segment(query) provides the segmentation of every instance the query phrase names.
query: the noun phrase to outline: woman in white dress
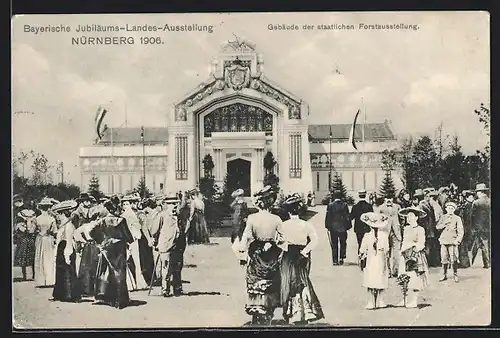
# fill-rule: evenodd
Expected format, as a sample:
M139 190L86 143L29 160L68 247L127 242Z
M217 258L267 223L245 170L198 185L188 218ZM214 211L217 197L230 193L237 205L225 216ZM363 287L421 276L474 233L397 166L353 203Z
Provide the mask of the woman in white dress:
M361 260L366 259L366 263L363 272L363 286L367 288L368 294L368 301L365 309L373 309L386 307L383 297L384 290L388 289L389 277L388 257L389 247L389 218L381 213L381 208L385 200L379 197L375 199L373 206L374 211L362 214L360 219L365 223L370 226L371 230L365 234L362 240L359 252Z
M57 231L56 219L47 212L54 204L49 198L43 198L38 205L38 209L42 212L36 219L36 224L38 232L35 242L35 286L39 287L55 285L55 238Z

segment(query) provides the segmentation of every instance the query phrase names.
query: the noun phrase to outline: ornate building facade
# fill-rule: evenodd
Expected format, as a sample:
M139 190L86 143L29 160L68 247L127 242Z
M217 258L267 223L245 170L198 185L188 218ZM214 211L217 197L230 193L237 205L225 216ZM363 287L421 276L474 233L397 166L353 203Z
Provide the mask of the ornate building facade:
M280 186L284 192L298 192L306 194L313 190L319 198L327 193L330 171L337 171L350 191L359 189L376 190L384 176L380 167L381 151L396 147L396 139L389 122L365 125L365 143L360 145L362 153L356 152L347 141L351 125L310 125L309 120L309 107L304 101L267 79L263 72L263 59L251 44L243 42L226 44L212 68L211 77L172 106L166 127L145 128L143 148L140 128L109 128L98 145L82 148L80 152L82 188L86 188L92 175L99 177L102 190L107 193L121 193L136 187L143 174L143 154L145 159L146 184L153 192L186 190L195 186L203 174L203 159L207 153L211 155L215 165L213 173L218 184L222 184L227 173L232 173L240 177L242 188L249 194L262 187L264 175L263 160L268 150L274 154L277 164L275 169L280 179ZM359 142L361 133L354 135ZM396 177L395 184L401 183Z

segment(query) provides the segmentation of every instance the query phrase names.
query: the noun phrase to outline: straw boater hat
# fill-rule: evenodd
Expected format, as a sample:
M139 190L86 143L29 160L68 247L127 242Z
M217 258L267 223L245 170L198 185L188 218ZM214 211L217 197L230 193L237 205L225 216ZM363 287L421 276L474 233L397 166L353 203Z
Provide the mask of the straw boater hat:
M421 210L420 208L412 207L407 207L409 208L404 208L399 211L399 215L403 216L407 216L410 212L415 214L418 218L422 218L426 216L427 215L425 211Z
M449 207L447 206L452 206L455 210L457 209L457 205L456 203L452 201L449 201L445 203L445 208Z
M413 197L420 197L424 196L424 193L422 189L416 189L414 194Z
M359 190L358 192L358 196L361 198L366 197L367 193L367 191L363 189L364 190Z
M244 191L244 190L240 188L240 189L235 190L231 195L231 197L235 198L243 195Z
M26 220L26 219L31 218L36 216L34 215L36 215L34 211L29 209L22 209L17 215L22 218Z
M481 191L487 191L489 190L486 185L487 184L481 183L480 183L476 185L476 189L475 190L476 192Z
M44 197L38 204L37 206L39 207L42 206L50 207L54 205L53 201L50 199L46 197Z
M386 215L379 213L370 212L362 214L360 219L369 226L376 229L378 228L385 227L387 224L384 222L388 220L388 218Z
M61 202L54 206L53 206L52 210L57 213L65 211L72 210L77 208L78 204L75 200L67 200L62 202Z
M81 203L79 202L89 201L91 200L90 195L87 193L81 193L77 199L76 198L76 202Z
M132 203L133 202L139 201L140 199L137 195L133 194L128 194L130 195L125 195L121 200L121 202L125 202L127 201Z

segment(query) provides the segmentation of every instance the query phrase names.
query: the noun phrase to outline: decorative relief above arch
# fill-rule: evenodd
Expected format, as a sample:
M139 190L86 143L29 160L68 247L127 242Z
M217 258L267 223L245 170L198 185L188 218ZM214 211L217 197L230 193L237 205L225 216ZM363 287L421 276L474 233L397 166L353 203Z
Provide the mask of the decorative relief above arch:
M267 135L271 135L273 130L273 116L268 112L260 108L240 103L235 103L230 105L218 108L203 118L204 132L204 137L211 137L211 132L259 132L264 131Z
M238 92L244 88L249 88L259 92L288 107L288 119L302 119L301 102L292 98L281 90L264 81L261 76L252 77L252 62L248 60L241 60L237 57L232 60L225 60L222 65L223 67L222 78L217 78L213 77L209 83L201 84L195 92L175 106L175 121L187 121L187 114L189 110L193 105L218 92L228 88Z

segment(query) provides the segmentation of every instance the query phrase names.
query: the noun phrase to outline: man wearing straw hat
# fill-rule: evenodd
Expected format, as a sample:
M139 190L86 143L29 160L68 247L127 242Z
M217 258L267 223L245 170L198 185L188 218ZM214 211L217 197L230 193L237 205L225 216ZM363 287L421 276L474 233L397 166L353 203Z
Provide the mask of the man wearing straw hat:
M484 183L476 184L476 192L478 199L473 202L471 210L471 222L474 241L473 243L472 256L472 264L474 261L478 250L480 249L482 253L483 265L484 268L489 268L490 264L490 238L491 216L491 203L488 194L489 190Z

